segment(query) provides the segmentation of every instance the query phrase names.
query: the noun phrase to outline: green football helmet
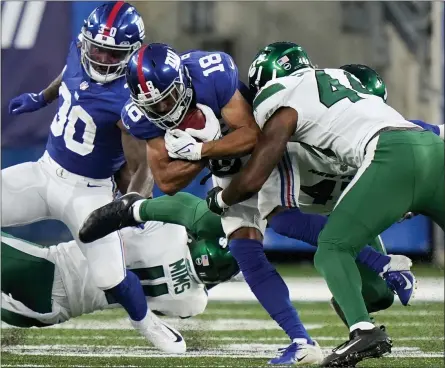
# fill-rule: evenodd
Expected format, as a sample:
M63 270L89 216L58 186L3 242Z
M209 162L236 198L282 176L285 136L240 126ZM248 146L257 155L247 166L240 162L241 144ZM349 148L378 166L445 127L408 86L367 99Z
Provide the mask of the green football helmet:
M226 238L219 238L221 239L209 240L203 239L196 241L190 238L188 245L193 263L190 271L193 277L205 284L215 284L226 281L239 273L239 268L237 262L231 254L228 248Z
M358 64L350 64L339 67L348 72L357 78L361 82L364 87L374 95L382 98L385 103L387 99L387 91L385 83L381 77L376 71L369 67L364 65Z
M255 57L249 69L248 76L249 88L254 95L269 81L273 79L288 76L297 70L308 67L315 68L305 50L300 46L291 42L275 42L260 50Z

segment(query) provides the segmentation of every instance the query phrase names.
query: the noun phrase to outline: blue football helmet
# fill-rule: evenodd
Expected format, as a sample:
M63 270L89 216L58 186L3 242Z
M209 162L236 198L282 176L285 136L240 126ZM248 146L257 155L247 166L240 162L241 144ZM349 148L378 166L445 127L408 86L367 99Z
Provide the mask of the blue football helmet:
M141 16L133 6L123 1L117 2L108 2L98 7L89 15L82 28L80 37L82 42L81 53L81 62L87 74L96 81L102 83L106 83L114 80L124 75L125 71L125 67L132 52L140 48L145 35L144 23Z
M193 92L191 84L191 80L188 74L187 68L183 65L180 57L175 50L166 44L158 43L153 43L143 47L132 54L127 66L126 77L133 102L140 108L148 119L163 130L174 128L180 124L188 110L193 97Z

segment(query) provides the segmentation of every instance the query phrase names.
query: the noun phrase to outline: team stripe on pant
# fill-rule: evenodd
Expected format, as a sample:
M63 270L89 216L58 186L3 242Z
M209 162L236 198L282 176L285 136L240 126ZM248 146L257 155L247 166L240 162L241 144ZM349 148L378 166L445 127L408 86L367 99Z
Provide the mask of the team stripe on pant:
M287 149L284 154L282 159L278 165L278 170L280 175L281 183L281 202L283 206L288 207L295 207L297 206L294 195L294 175L289 154Z
M126 267L125 256L125 252L124 241L120 232L121 231L116 231L117 234L119 238L121 250L122 263L123 265L124 279L126 276Z

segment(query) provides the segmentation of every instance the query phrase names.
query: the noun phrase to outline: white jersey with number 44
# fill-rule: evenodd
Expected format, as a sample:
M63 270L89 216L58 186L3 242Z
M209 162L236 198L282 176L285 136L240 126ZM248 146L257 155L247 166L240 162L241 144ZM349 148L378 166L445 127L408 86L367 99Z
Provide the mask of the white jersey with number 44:
M364 158L365 148L370 139L380 130L386 127L417 127L412 123L406 121L402 115L365 89L358 80L350 74L340 69L318 69L307 68L295 72L290 76L276 79L268 82L257 95L253 104L255 118L261 129L276 110L282 107L290 107L295 109L298 113L297 125L293 136L290 140L300 142L336 156L340 162L356 168L360 167Z

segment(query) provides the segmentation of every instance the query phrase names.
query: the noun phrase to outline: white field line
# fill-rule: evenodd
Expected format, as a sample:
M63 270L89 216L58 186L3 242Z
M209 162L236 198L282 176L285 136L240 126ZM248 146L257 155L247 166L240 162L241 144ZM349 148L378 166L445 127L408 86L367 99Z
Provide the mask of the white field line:
M331 294L323 278L312 277L310 278L284 278L289 289L291 299L295 301L330 301ZM255 301L256 299L245 282L231 282L221 284L209 291L209 299L221 301ZM414 301L414 303L420 301L444 301L444 278L422 277L418 279L418 286ZM400 303L396 297L397 303Z
M216 349L190 351L185 354L164 354L152 348L145 347L141 348L135 346L124 348L120 346L112 346L102 347L86 345L30 345L3 347L1 351L23 355L33 355L42 356L50 354L52 356L65 356L112 357L197 357L213 357L248 358L269 358L275 354L278 348L282 348L282 344L231 344L229 345L221 346ZM406 358L444 358L444 352L424 352L416 347L402 347L393 347L391 357ZM324 353L328 354L334 346L322 348Z
M180 320L172 318L164 318L163 320L177 328L181 331L187 330L198 331L224 331L247 330L281 330L274 320L250 319L217 319L210 321L195 319ZM108 321L97 321L78 319L74 319L61 324L45 327L45 329L82 330L134 330L127 318L119 318ZM398 322L392 323L390 322L385 324L388 328L411 327L425 327L425 322ZM306 329L311 330L320 329L326 327L345 327L340 321L336 323L309 323L305 324ZM1 329L16 328L2 322Z
M44 340L46 343L48 339L56 341L60 340L64 341L75 340L96 340L96 341L113 339L109 336L97 335L81 335L59 336L36 335L32 336L27 334L26 339L29 340ZM223 342L227 341L236 342L247 342L252 341L252 337L233 337L223 336L219 337L211 336L206 336L205 341ZM444 341L444 336L429 337L413 336L411 337L399 337L395 339L398 341L424 341L437 340ZM279 342L286 343L290 340L286 337L259 337L254 340L260 342ZM332 336L312 336L312 339L319 341L333 341L342 340L345 338ZM118 340L127 341L137 341L146 342L145 338L141 336L120 336Z
M246 319L217 319L210 321L194 319L186 320L181 320L169 318L164 318L165 321L182 331L186 330L197 331L217 331L258 330L280 330L280 327L272 320ZM77 319L60 324L47 327L45 329L82 330L134 330L126 317L113 320L107 321L96 321ZM410 327L425 327L425 322L395 322L395 324L389 323L384 324L389 328ZM344 327L343 323L338 322L336 323L320 324L312 323L305 324L306 330L320 329L326 327ZM16 328L2 322L1 329ZM34 326L32 329L36 329Z
M180 330L209 331L221 331L244 330L273 330L280 329L278 325L272 320L244 319L246 320L234 319L217 319L210 321L195 319L181 320L170 318L165 318L164 320ZM45 327L45 329L56 329L106 330L134 330L127 318L120 318L115 320L105 321L95 321L78 319L74 319L61 324ZM313 324L309 323L304 326L308 329L315 329L322 328L325 324ZM1 328L15 328L2 322Z
M385 310L380 312L374 313L374 315L389 316L399 316L422 317L445 316L445 311L432 311L420 310L418 307L414 306L412 307L407 307L406 310ZM221 310L212 309L205 312L205 316L227 316L231 317L238 316L242 317L257 316L259 311L255 310L231 309L219 309ZM298 313L303 316L307 315L310 316L335 316L336 314L332 309L324 310L310 310L304 309Z

